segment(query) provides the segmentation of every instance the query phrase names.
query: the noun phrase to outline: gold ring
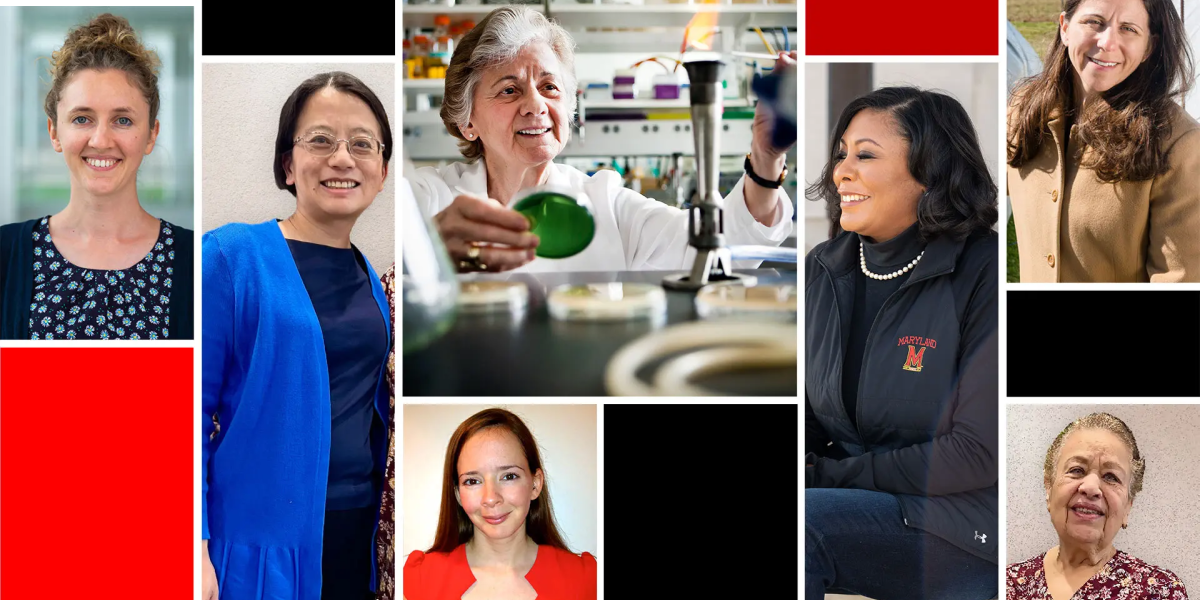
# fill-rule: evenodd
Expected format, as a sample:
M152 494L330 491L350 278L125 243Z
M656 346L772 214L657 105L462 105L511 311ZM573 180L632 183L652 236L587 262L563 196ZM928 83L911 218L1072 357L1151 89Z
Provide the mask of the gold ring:
M471 244L468 249L467 253L467 257L475 262L479 258L481 251L479 246Z

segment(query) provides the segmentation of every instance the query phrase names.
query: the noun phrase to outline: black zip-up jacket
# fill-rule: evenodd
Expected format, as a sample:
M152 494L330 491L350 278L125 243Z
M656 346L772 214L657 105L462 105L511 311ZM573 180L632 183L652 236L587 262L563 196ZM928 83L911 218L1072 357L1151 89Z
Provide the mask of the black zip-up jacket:
M848 417L841 396L843 362L850 326L856 272L859 268L859 236L847 231L813 249L806 258L806 488L855 488L891 493L898 498L906 524L938 536L971 553L997 564L998 498L998 308L997 233L988 230L957 242L941 236L932 240L906 282L884 302L868 333L857 402L857 428Z

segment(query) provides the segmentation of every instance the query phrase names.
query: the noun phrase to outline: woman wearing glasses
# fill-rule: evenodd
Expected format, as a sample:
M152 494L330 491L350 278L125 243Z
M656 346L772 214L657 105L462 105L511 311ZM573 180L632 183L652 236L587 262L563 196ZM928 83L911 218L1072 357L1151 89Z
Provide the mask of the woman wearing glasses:
M313 76L296 88L281 110L275 149L276 185L296 195L296 209L287 219L256 224L228 224L203 235L203 496L203 599L224 600L292 598L304 600L366 599L375 587L377 575L373 557L390 423L385 368L391 333L387 300L378 275L349 239L356 221L375 199L387 175L392 143L389 119L376 94L350 73L334 72Z

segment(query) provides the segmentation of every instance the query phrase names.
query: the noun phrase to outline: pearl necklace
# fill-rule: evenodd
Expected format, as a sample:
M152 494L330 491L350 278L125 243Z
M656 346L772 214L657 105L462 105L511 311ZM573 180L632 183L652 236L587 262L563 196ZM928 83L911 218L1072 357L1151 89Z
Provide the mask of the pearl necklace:
M860 240L860 267L864 275L875 280L889 280L900 276L906 273L916 266L924 254L924 250L914 259L900 270L887 274L877 274L870 271L867 267L865 257L864 244Z

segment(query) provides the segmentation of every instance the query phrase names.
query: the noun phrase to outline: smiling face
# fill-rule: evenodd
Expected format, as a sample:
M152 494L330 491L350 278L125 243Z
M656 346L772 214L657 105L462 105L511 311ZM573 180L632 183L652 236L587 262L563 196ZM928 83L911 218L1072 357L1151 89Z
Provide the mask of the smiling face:
M840 227L877 241L885 241L898 235L917 221L917 203L924 190L908 170L909 143L902 136L894 119L889 113L872 110L862 110L853 117L840 139L836 165L833 171L833 181L841 198Z
M1067 49L1068 58L1073 70L1077 100L1087 98L1107 91L1128 78L1151 54L1153 44L1148 13L1142 0L1084 0L1068 20L1065 13L1060 14L1060 39Z
M1115 434L1106 430L1093 428L1072 431L1064 440L1047 491L1047 505L1061 544L1100 550L1109 548L1119 529L1127 522L1132 503L1128 486L1132 478L1132 453L1126 444Z
M502 427L490 427L475 434L464 444L457 461L457 500L474 525L476 535L482 534L494 540L505 539L518 534L523 536L531 502L539 496L543 488L542 474L540 469L530 474L528 462L518 439L513 433Z
M557 156L569 139L569 110L564 81L566 68L547 44L538 42L524 47L514 61L484 70L474 93L474 106L469 124L461 130L470 139L477 138L481 140L490 163L504 165L511 163L527 167L543 164Z
M297 209L311 215L322 215L333 218L356 217L368 208L382 188L387 172L387 167L381 154L377 153L371 159L356 159L350 153L346 143L339 143L332 155L324 157L313 155L301 141L295 145L290 154L284 157L283 164L287 183L296 186ZM296 123L293 138L316 132L327 134L329 138L347 140L356 136L367 135L377 140L382 140L380 126L367 103L356 96L327 87L313 94L306 102Z
M137 171L144 157L153 150L158 132L158 122L149 120L150 107L143 95L131 82L125 72L113 69L99 70L89 69L75 73L63 88L57 106L57 122L47 120L52 145L56 151L63 154L71 174L72 188L82 190L93 196L102 197L136 192Z

